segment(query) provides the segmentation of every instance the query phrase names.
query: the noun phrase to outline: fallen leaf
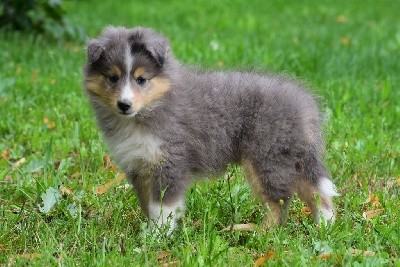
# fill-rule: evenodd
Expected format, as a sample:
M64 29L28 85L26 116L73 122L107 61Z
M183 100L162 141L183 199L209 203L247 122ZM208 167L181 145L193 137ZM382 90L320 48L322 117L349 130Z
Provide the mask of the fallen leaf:
M62 195L73 195L73 193L72 189L68 188L69 187L60 186L60 188L59 188Z
M260 266L268 260L274 258L276 254L275 253L273 250L271 250L265 255L263 255L256 260L253 266L255 267L259 267Z
M23 157L21 158L13 164L13 168L17 168L19 167L26 162L26 159Z
M364 218L368 220L374 217L375 217L384 211L384 209L378 209L374 210L371 210L367 211L362 214Z
M162 251L158 253L157 256L157 260L160 261L161 261L170 255L170 253L163 251Z
M253 266L255 267L259 267L260 266L265 262L267 261L267 257L266 256L262 256L256 260Z
M348 20L349 19L345 16L343 15L339 15L336 17L336 21L341 24L343 24L347 22Z
M372 204L372 206L377 207L381 206L381 204L378 196L374 194L369 194L368 198L368 202Z
M114 172L116 172L118 168L112 163L110 156L106 155L104 156L103 157L103 168L108 169L109 169Z
M312 214L311 208L306 206L304 207L303 207L301 211L304 215L309 216Z
M320 254L315 258L320 259L328 259L332 258L333 254L331 253L325 252Z
M111 159L109 155L104 155L103 158L103 167L107 168L111 163Z
M97 186L95 189L95 193L99 195L101 195L105 193L113 186L118 186L125 177L125 174L119 174L115 179L111 181L106 183L107 184Z
M46 125L48 128L49 129L54 129L56 125L55 122L50 120L46 117L44 117L43 121Z
M256 224L252 223L247 223L249 224L237 224L230 226L227 227L222 230L224 231L254 231L256 228Z
M396 181L397 185L400 186L400 179L399 177Z
M5 151L2 151L1 155L3 159L8 160L9 158L9 151L7 150L3 150Z
M361 250L357 249L350 249L350 251L351 255L356 256L360 255L367 256L375 256L375 252L366 250L366 251Z
M342 45L347 46L349 46L351 44L351 40L347 37L341 37L340 41Z

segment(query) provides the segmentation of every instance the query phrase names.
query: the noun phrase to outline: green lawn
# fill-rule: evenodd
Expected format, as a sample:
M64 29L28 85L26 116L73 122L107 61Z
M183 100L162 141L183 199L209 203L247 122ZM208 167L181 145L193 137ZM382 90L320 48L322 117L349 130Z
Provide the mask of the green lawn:
M321 106L326 120L325 127L327 152L326 161L342 196L335 199L338 211L337 222L330 227L316 226L304 210L304 204L295 200L291 206L288 225L267 231L223 231L231 224L260 223L266 210L250 193L239 167L231 166L226 179L195 184L186 196L187 213L178 231L168 239L146 233L146 220L141 212L136 198L124 181L103 194L96 194L96 188L118 177L119 173L110 165L104 166L107 150L96 127L93 115L82 89L82 69L85 59L84 43L53 42L26 34L0 32L0 190L0 266L29 264L40 266L60 265L141 266L155 266L166 263L170 266L250 266L265 259L265 265L357 265L370 266L389 265L400 266L400 15L400 2L395 0L314 1L187 1L137 1L128 4L123 1L89 1L66 1L69 20L84 27L90 37L95 37L105 25L123 25L129 27L139 25L154 27L169 37L176 57L186 63L216 69L254 69L289 74L307 82L321 98ZM52 188L61 195L57 202L48 212L43 205L42 196ZM369 219L364 218L363 213L376 210L382 212Z

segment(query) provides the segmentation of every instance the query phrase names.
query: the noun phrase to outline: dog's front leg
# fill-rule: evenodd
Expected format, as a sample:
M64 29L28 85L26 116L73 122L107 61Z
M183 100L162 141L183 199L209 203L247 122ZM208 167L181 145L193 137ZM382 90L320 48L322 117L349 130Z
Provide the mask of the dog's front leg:
M184 196L188 181L187 176L180 170L173 167L177 165L170 162L167 162L156 168L155 174L152 185L152 193L149 201L148 210L149 218L152 224L155 224L159 227L164 226L169 227L168 233L171 233L176 226L178 220L184 213L185 206L184 203Z

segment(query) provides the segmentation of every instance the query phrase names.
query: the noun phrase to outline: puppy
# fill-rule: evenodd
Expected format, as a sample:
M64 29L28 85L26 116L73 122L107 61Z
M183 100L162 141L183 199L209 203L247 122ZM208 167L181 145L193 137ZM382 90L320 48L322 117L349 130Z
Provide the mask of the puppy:
M324 149L321 131L321 118L315 98L297 82L286 78L241 72L215 72L198 70L186 67L174 58L166 38L151 29L138 27L132 29L107 27L100 36L87 44L87 62L84 69L84 84L87 94L96 114L98 124L113 156L132 184L143 211L154 224L169 225L173 230L176 220L183 214L185 192L193 180L209 174L217 174L223 172L228 164L242 164L245 176L257 196L272 210L266 217L266 225L270 226L284 222L291 197L295 192L311 208L317 220L321 216L326 221L334 220L334 208L331 197L339 195L321 159Z

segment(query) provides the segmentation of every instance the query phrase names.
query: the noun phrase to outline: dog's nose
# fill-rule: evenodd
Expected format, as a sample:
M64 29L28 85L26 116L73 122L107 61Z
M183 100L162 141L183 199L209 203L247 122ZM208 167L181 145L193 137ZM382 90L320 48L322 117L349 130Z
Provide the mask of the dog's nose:
M119 109L123 112L125 112L131 108L132 104L133 103L129 100L124 99L122 100L118 100L117 105Z

